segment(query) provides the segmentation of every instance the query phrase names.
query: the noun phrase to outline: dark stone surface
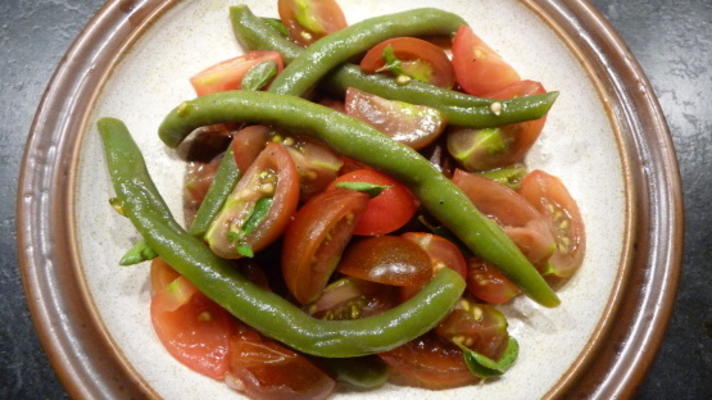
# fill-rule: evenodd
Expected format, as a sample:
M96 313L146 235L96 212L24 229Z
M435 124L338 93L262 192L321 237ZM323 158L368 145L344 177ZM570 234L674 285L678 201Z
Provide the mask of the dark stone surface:
M674 137L682 172L686 206L686 246L684 271L676 307L664 343L650 372L637 395L637 399L712 399L712 244L712 213L708 209L712 193L712 104L709 100L712 89L712 3L708 0L592 0L618 29L645 69L659 97ZM0 4L0 117L3 126L0 141L0 237L0 395L0 399L61 399L67 396L49 365L33 330L20 282L15 246L15 197L19 164L27 132L36 106L53 70L71 41L101 4L100 0L71 1L67 0L2 0Z

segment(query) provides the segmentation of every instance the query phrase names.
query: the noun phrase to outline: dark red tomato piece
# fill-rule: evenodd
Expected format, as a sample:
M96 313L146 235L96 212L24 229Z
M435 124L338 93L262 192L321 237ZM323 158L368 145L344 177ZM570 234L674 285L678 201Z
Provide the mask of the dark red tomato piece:
M318 300L306 307L307 312L316 318L328 320L350 320L363 318L378 314L391 308L396 305L396 288L353 278L343 278L326 286Z
M556 238L556 249L553 255L549 258L546 272L562 278L570 277L580 266L583 261L585 250L585 230L582 217L575 201L559 179L539 170L534 170L523 179L520 194L549 219Z
M299 180L295 165L286 148L281 144L269 143L245 173L228 198L220 213L206 234L206 239L212 251L220 257L231 259L240 258L243 254L237 251L239 246L247 246L255 252L265 247L281 235L296 209L299 197ZM271 205L265 216L252 231L247 232L246 224L255 211L258 200L271 198ZM234 237L240 234L238 242Z
M266 290L271 290L268 277L262 268L255 260L251 259L241 259L236 261L237 266L240 272L251 282L257 285Z
M442 132L446 125L445 117L437 110L429 107L389 100L354 88L348 88L346 92L345 105L347 114L369 124L394 140L416 149L424 147L434 141Z
M332 109L341 113L346 113L344 102L340 100L338 100L331 98L325 98L320 101L321 106L322 105L328 107Z
M192 162L188 163L185 179L183 198L183 206L186 221L189 225L192 221L211 185L218 168L221 158L219 157L208 163L196 162Z
M473 257L468 260L469 272L467 280L467 287L470 293L477 298L489 304L504 304L509 302L520 293L519 288L498 270L490 264Z
M458 30L453 41L453 65L456 78L461 87L469 94L479 96L498 90L508 85L520 80L519 74L493 50L476 35L468 25L462 25Z
M285 233L282 255L282 274L290 292L302 305L315 301L326 285L351 237L357 219L367 207L369 197L364 193L339 188L322 193L312 198L299 211Z
M275 342L263 339L255 332L233 336L230 341L229 371L225 378L226 383L232 388L246 395L253 400L317 400L327 398L335 388L335 381L317 367L305 356L297 353Z
M372 169L361 169L340 176L330 185L330 189L335 187L336 182L368 182L379 185L390 186L377 196L369 200L367 209L358 219L354 233L356 235L372 236L388 234L404 226L413 216L417 208L417 202L410 190L393 179Z
M292 39L300 45L307 46L322 37L347 27L347 23L342 11L338 4L335 0L278 0L278 9L281 21L287 28Z
M347 250L339 267L339 272L352 277L372 282L395 286L420 286L428 282L433 274L429 256L416 244L404 238L392 236L384 236L361 240Z
M280 52L275 51L253 51L244 55L223 61L204 70L192 77L190 80L198 96L203 96L209 94L225 91L240 89L242 80L246 73L254 66L266 61L272 61L276 63L278 67L278 72L281 72L284 66Z
M476 382L477 378L470 372L463 359L463 352L454 345L443 340L432 333L423 336L395 349L379 354L380 358L389 365L391 372L391 378L395 383L431 389L443 389L467 385Z
M414 243L424 250L429 257L431 262L431 276L435 275L439 270L446 267L457 271L465 279L467 279L467 266L462 253L455 244L440 236L428 233L421 233L409 232L402 235L401 237ZM401 299L404 301L416 294L422 288L422 284L418 286L409 286L401 288Z
M364 169L373 169L365 164L344 156L338 156L342 162L342 166L339 172L339 175L345 175L350 173L356 171Z
M479 304L464 298L458 303L453 311L436 328L437 335L448 341L465 346L494 360L498 360L505 349L508 341L507 322L504 315L491 305Z
M473 203L477 209L503 226L505 231L532 263L538 263L548 258L555 249L555 241L550 229L548 221L528 202L516 192L501 184L477 174L468 173L458 169L453 176L453 181L468 197Z
M391 71L395 70L413 79L430 83L436 86L449 89L454 86L455 78L453 68L443 49L427 41L412 37L398 37L383 41L369 50L361 61L360 66L365 73L376 73L393 61L390 57L388 48L392 49L392 54L400 63L399 70L391 67Z
M183 276L178 278L156 293L153 297L151 303L151 317L154 329L161 342L171 355L183 364L197 372L215 379L223 379L228 367L228 361L229 339L233 331L232 318L227 312L194 288L187 301L176 308L176 304L182 301L176 299L177 290L181 291L192 286Z
M231 143L231 147L236 164L239 170L243 172L248 170L251 165L257 157L262 151L273 134L273 130L265 126L257 125L245 127L235 134Z

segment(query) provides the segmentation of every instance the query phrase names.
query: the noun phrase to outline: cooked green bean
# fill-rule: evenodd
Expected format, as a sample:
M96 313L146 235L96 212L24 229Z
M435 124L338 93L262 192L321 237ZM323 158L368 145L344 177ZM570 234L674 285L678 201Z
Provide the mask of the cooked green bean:
M214 178L197 212L188 233L201 238L207 231L211 223L220 211L228 196L232 191L239 179L240 173L235 162L232 150L228 149L224 154Z

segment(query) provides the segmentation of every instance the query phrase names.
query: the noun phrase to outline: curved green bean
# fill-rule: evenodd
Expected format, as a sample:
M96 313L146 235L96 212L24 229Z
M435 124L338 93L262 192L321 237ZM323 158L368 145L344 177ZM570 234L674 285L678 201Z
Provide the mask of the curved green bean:
M294 96L283 96L264 92L230 91L205 96L180 104L166 117L159 128L159 137L170 147L176 147L190 131L201 126L227 122L247 122L272 125L288 130L295 130L320 140L336 151L346 156L365 163L392 176L408 186L426 208L476 254L497 266L532 298L545 306L553 307L559 304L558 298L545 281L498 225L479 212L461 190L418 153L409 147L394 141L367 124L331 109Z
M240 172L235 162L232 150L228 149L221 160L214 178L197 212L188 233L201 238L207 231L211 223L220 211L228 196L232 191L239 180Z

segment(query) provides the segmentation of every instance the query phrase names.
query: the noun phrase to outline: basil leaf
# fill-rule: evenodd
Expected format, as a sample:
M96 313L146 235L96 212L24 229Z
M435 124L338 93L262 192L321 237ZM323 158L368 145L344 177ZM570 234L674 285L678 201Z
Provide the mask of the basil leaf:
M369 195L369 197L373 198L379 195L382 191L391 187L390 185L380 185L368 182L339 182L334 186L342 188L353 190L365 193Z
M278 69L277 65L274 61L268 60L255 65L248 70L241 82L241 90L257 91L262 89L268 85L277 74Z
M390 44L384 48L383 53L383 57L385 64L380 68L375 71L380 72L388 71L392 73L397 76L407 75L402 67L402 63L397 57L392 46Z
M246 220L242 225L239 233L237 232L228 232L227 237L234 243L236 251L241 255L250 258L254 257L254 253L252 249L248 244L244 242L245 237L254 232L264 221L269 213L273 203L273 197L263 197L258 199Z
M124 266L128 266L136 264L156 258L159 255L142 239L136 243L132 248L127 251L121 259L118 265Z
M503 354L498 361L493 360L490 358L476 352L459 343L454 343L462 350L465 363L470 371L475 375L483 379L500 376L509 369L518 357L519 347L518 343L511 335L508 339L507 346Z
M480 172L480 175L509 187L510 189L517 190L521 186L521 182L524 176L527 172L526 168L518 165L506 168L501 168L488 171Z

